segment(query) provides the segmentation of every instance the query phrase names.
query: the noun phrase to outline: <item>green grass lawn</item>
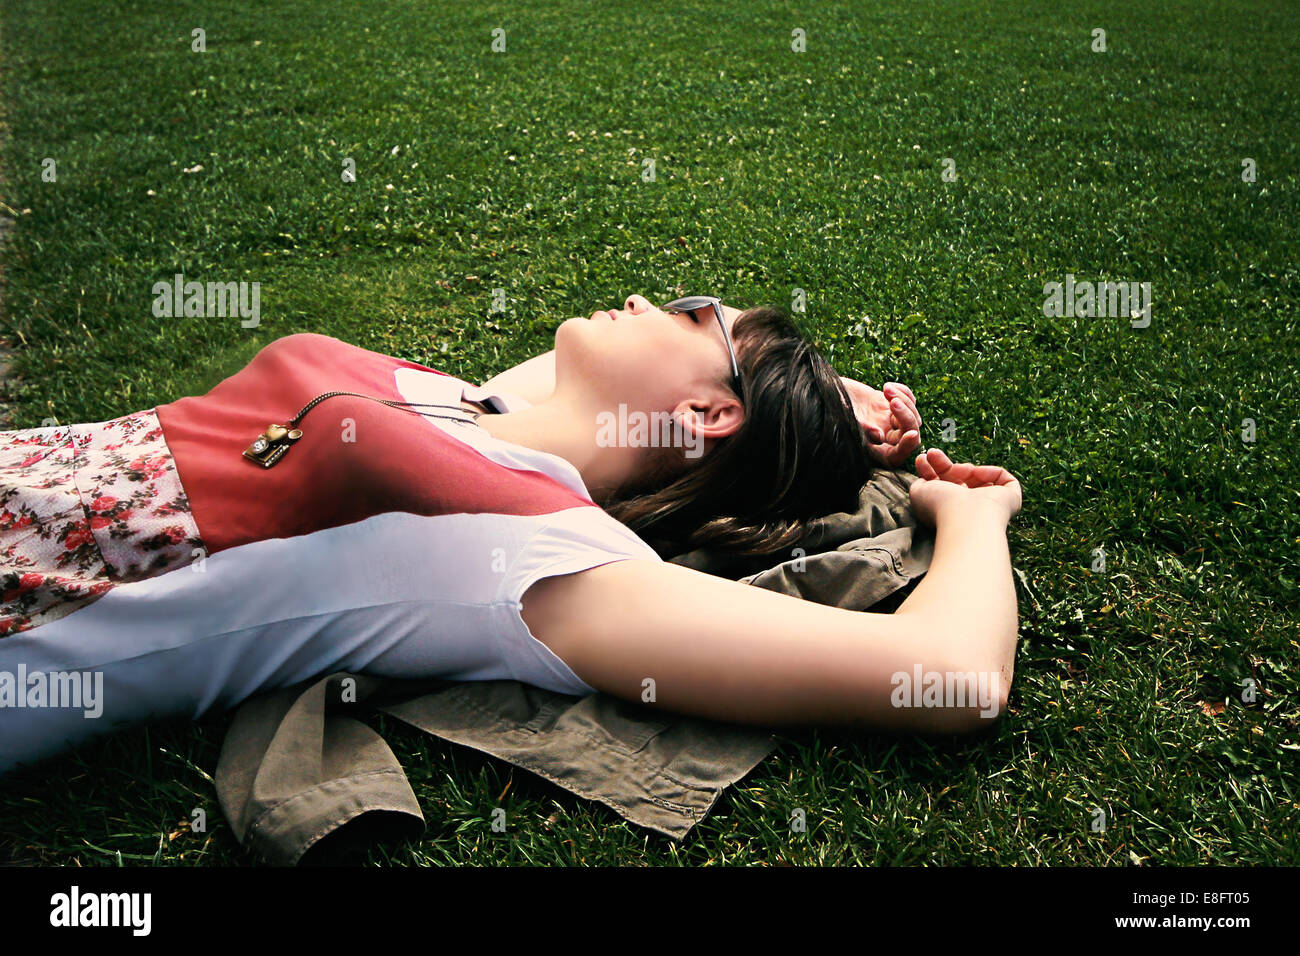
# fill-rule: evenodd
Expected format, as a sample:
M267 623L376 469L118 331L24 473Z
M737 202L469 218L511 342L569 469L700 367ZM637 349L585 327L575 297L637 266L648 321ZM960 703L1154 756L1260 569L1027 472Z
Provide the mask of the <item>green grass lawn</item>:
M806 323L840 371L870 383L904 380L920 398L924 440L958 459L1004 464L1023 481L1026 508L1011 526L1012 560L1030 579L1009 714L980 740L913 739L816 731L790 736L679 846L519 769L375 717L404 764L430 824L421 842L371 851L372 863L1300 864L1297 422L1298 29L1289 0L1058 5L1048 0L783 4L761 11L739 0L709 4L345 2L113 4L8 0L0 11L0 63L9 130L0 199L18 213L5 258L7 338L17 354L11 427L102 420L206 390L280 335L314 330L479 381L549 346L558 323L639 294L711 293L738 307L807 297ZM254 862L224 823L211 781L229 715L128 731L0 783L0 858L45 863L227 865ZM152 286L178 273L188 280L261 282L261 320L154 317ZM1120 317L1045 317L1044 283L1076 279L1151 283L1150 327ZM207 809L207 835L184 828L195 807ZM510 831L491 832L493 807L508 807ZM807 833L789 833L794 809L806 811ZM206 53L191 51L193 28L206 30ZM791 51L794 29L805 30L807 53ZM506 52L491 51L493 29L505 29ZM494 288L505 289L506 312L491 311Z

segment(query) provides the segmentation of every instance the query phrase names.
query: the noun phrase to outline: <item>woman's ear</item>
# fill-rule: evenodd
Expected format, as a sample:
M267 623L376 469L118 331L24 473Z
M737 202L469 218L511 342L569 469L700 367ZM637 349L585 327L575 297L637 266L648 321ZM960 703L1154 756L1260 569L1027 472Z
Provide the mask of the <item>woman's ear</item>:
M700 438L716 440L734 434L744 422L744 410L739 401L731 396L709 398L684 399L672 410L672 416L684 430L690 431Z

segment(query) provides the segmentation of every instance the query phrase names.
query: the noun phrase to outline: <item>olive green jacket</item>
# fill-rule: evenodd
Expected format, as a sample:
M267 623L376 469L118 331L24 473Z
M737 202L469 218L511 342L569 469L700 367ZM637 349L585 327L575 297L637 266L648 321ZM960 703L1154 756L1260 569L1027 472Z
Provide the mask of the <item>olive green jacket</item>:
M766 729L669 714L601 693L578 698L507 680L466 682L393 680L338 672L325 678L256 696L241 704L224 741L215 780L219 801L240 842L274 864L287 865L326 859L325 847L355 849L376 838L418 838L425 828L423 812L399 761L366 718L380 712L442 739L474 748L532 772L580 796L603 803L631 822L680 840L705 817L726 787L738 781L776 748L779 739ZM672 562L812 601L857 610L893 610L929 566L933 551L933 531L916 526L907 489L915 475L879 469L861 490L859 511L819 518L786 559L774 564L773 557L741 559L700 550L674 557Z

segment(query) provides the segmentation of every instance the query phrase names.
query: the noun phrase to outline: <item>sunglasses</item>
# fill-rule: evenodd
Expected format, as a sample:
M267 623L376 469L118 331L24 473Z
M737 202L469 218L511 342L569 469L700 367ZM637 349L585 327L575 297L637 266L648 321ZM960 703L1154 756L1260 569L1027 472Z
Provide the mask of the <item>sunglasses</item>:
M662 311L670 313L686 312L691 313L710 305L722 331L729 355L733 372L733 387L738 396L743 397L743 387L732 339L725 323L720 301L717 297L707 296L691 296L677 299L662 306Z

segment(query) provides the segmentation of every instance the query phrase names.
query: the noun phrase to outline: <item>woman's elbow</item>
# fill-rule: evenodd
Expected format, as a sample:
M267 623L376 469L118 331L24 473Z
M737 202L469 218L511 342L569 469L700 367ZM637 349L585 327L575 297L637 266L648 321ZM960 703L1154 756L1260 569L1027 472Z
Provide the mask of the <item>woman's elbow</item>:
M967 690L966 699L955 722L962 733L977 734L993 727L1007 710L1013 676L1019 624L1018 614L994 628L980 640L952 651L957 673L964 677Z
M975 735L990 729L999 722L1008 708L1013 669L1013 661L993 661L981 670L970 672L975 674L976 695L973 704L967 699L967 706L960 708L957 732L967 735Z
M930 675L930 686L926 688L925 699L935 701L938 706L931 712L930 729L936 732L973 736L992 729L1000 720L1008 708L1013 667L1013 660L982 658L978 660L961 660L953 663L947 671Z
M1000 721L1008 706L1008 692L1003 690L987 704L964 708L955 732L964 736L974 736L990 730Z

